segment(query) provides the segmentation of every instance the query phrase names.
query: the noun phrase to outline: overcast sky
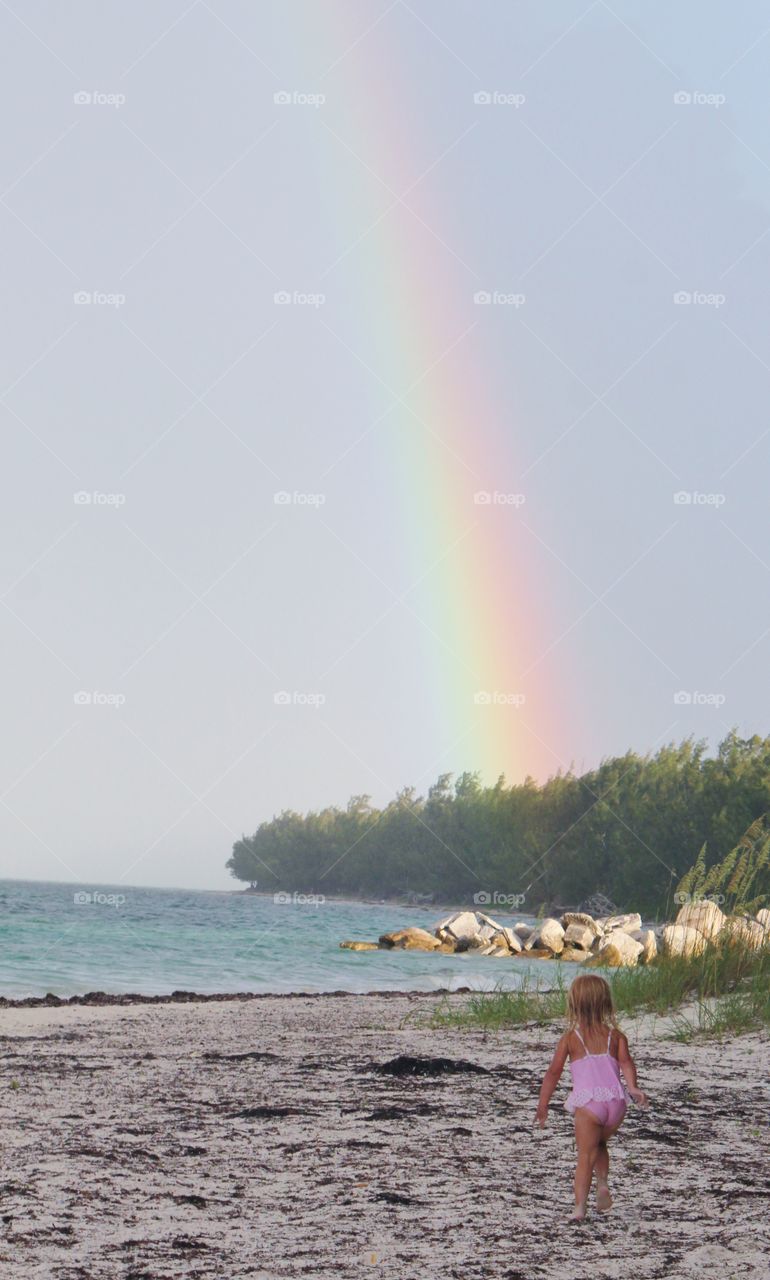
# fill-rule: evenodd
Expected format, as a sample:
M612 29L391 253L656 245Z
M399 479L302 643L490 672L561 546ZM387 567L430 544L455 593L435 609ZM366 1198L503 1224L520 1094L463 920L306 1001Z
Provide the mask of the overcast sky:
M0 10L5 58L0 213L4 278L0 582L4 729L0 750L0 875L221 888L232 841L283 808L314 809L364 792L383 804L405 783L424 790L440 772L480 769L487 781L585 768L629 748L644 752L691 733L715 743L735 724L743 733L768 732L768 389L770 385L770 18L765 4L437 0L168 0L163 4L8 2Z

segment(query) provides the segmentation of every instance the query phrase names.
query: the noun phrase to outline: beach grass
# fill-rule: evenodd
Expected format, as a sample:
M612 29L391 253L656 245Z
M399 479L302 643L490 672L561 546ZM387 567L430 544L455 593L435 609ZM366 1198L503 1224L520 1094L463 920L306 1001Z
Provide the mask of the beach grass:
M770 945L756 950L738 939L707 944L701 954L688 956L660 956L646 966L602 970L611 985L618 1016L649 1014L671 1018L675 1039L689 1039L696 1035L716 1037L746 1033L770 1025ZM498 1030L529 1024L543 1024L565 1017L570 977L577 976L574 965L570 965L569 976L557 961L554 978L548 983L526 979L517 990L500 989L473 995L459 1008L444 999L429 1015L429 1025L436 1027L459 1027Z
M433 1027L473 1027L491 1030L498 1030L530 1023L545 1024L565 1015L567 1002L567 984L560 965L555 980L546 987L540 980L533 982L526 974L519 989L496 988L491 992L473 994L460 1008L451 1005L445 996L429 1015L428 1024Z

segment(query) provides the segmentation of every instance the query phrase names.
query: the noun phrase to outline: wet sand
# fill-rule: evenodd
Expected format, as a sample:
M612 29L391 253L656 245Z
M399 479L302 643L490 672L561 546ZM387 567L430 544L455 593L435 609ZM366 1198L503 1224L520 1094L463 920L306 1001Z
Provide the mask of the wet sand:
M770 1046L766 1036L751 1035L729 1043L684 1045L659 1038L665 1026L626 1024L650 1109L632 1109L611 1151L614 1210L577 1226L569 1223L573 1153L570 1121L560 1104L568 1089L563 1080L544 1133L532 1128L537 1093L558 1029L532 1027L505 1033L426 1029L418 1023L437 1002L436 996L399 994L1 1009L3 1158L0 1276L25 1280L156 1280L213 1277L352 1279L366 1274L396 1280L540 1280L553 1275L651 1280L766 1280L768 1273ZM401 1055L458 1061L466 1068L434 1075L400 1075L374 1070Z

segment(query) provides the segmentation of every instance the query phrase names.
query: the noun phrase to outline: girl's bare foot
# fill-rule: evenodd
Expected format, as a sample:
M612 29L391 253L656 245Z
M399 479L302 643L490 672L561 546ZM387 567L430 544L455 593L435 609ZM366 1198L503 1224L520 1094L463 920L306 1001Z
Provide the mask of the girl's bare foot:
M602 1182L597 1184L596 1197L596 1205L598 1210L605 1212L611 1209L612 1205L612 1197L606 1182Z
M586 1216L586 1206L584 1202L582 1205L576 1204L575 1209L571 1217L571 1221L580 1222L584 1221Z

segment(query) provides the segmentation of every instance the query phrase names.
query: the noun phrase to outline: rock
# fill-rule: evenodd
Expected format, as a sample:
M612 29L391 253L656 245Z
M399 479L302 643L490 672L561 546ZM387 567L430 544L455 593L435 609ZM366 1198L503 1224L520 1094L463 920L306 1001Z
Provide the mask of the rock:
M509 950L514 953L519 953L522 949L522 943L520 938L513 930L507 927L501 927L498 936L503 938Z
M447 954L453 954L457 949L454 941L450 939L446 941L441 942L435 950L437 954L439 952Z
M582 962L586 960L586 952L582 949L571 947L564 947L558 958L560 961L569 962L575 961Z
M565 930L572 924L578 924L590 929L593 936L601 936L602 930L593 917L583 912L565 912L561 918L561 922Z
M658 949L656 935L652 929L639 929L630 936L642 945L643 950L639 957L639 963L645 964L649 963L656 958Z
M629 961L614 943L609 943L596 954L589 957L584 964L588 968L607 967L621 967L636 964L635 960Z
M481 928L475 911L455 911L454 915L447 916L435 928L442 928L458 941L466 941L472 944L473 938L477 938Z
M485 943L492 942L495 937L499 935L500 931L500 926L494 926L490 924L484 923L479 926L479 928L477 936Z
M764 934L766 938L770 936L770 909L766 908L761 908L756 914L756 921L762 926Z
M708 941L716 938L724 926L726 918L717 903L709 899L703 899L696 902L683 905L676 918L676 924L697 929Z
M379 941L379 946L383 948L413 949L430 951L435 950L440 946L440 941L432 934L423 929L415 927L409 927L381 935Z
M511 953L507 945L501 945L494 943L490 943L480 948L479 954L486 956L509 957Z
M453 937L457 940L471 940L478 937L480 926L475 912L466 911L456 913L443 922L442 927Z
M477 935L458 940L456 945L458 950L480 950L487 946L492 945L491 938L477 933Z
M569 945L580 948L587 952L590 951L592 945L595 939L600 936L593 931L590 926L579 922L572 922L567 925L563 938L563 945Z
M631 913L629 914L620 914L604 918L596 921L597 925L608 934L615 930L622 930L629 933L632 933L641 929L641 916L637 913Z
M513 931L519 938L522 942L526 942L529 937L534 931L533 927L522 922L521 922L513 926Z
M609 942L586 961L585 969L628 969L637 963L636 957L632 957L627 947L620 948L613 942ZM615 937L629 937L629 933L624 933L623 929L614 929Z
M591 940L585 943L585 951L589 949L593 938L602 938L602 930L592 915L588 915L587 911L565 911L562 920L565 933L574 925L579 929L590 932ZM573 938L583 937L578 933L572 933ZM583 946L583 942L579 942L577 946Z
M615 929L600 942L597 954L600 955L611 946L621 957L620 963L630 966L636 965L644 949L643 944L633 938L624 929Z
M526 953L530 958L539 959L539 958L546 959L554 959L553 953L549 949L543 948L533 947Z
M551 918L546 918L539 927L537 941L537 946L548 949L555 954L559 954L563 950L565 932L558 920Z
M348 940L340 942L340 947L344 949L348 949L356 951L366 951L378 949L378 944L370 941Z
M501 925L483 912L478 911L474 913L479 924L482 927L486 925L492 928L494 932L499 932L502 927Z
M724 921L723 932L731 942L736 941L745 942L751 949L758 949L764 946L766 941L763 926L759 921L746 917L729 917Z
M699 954L705 948L706 940L698 930L682 924L673 924L664 927L661 938L664 954L671 956L686 956Z

